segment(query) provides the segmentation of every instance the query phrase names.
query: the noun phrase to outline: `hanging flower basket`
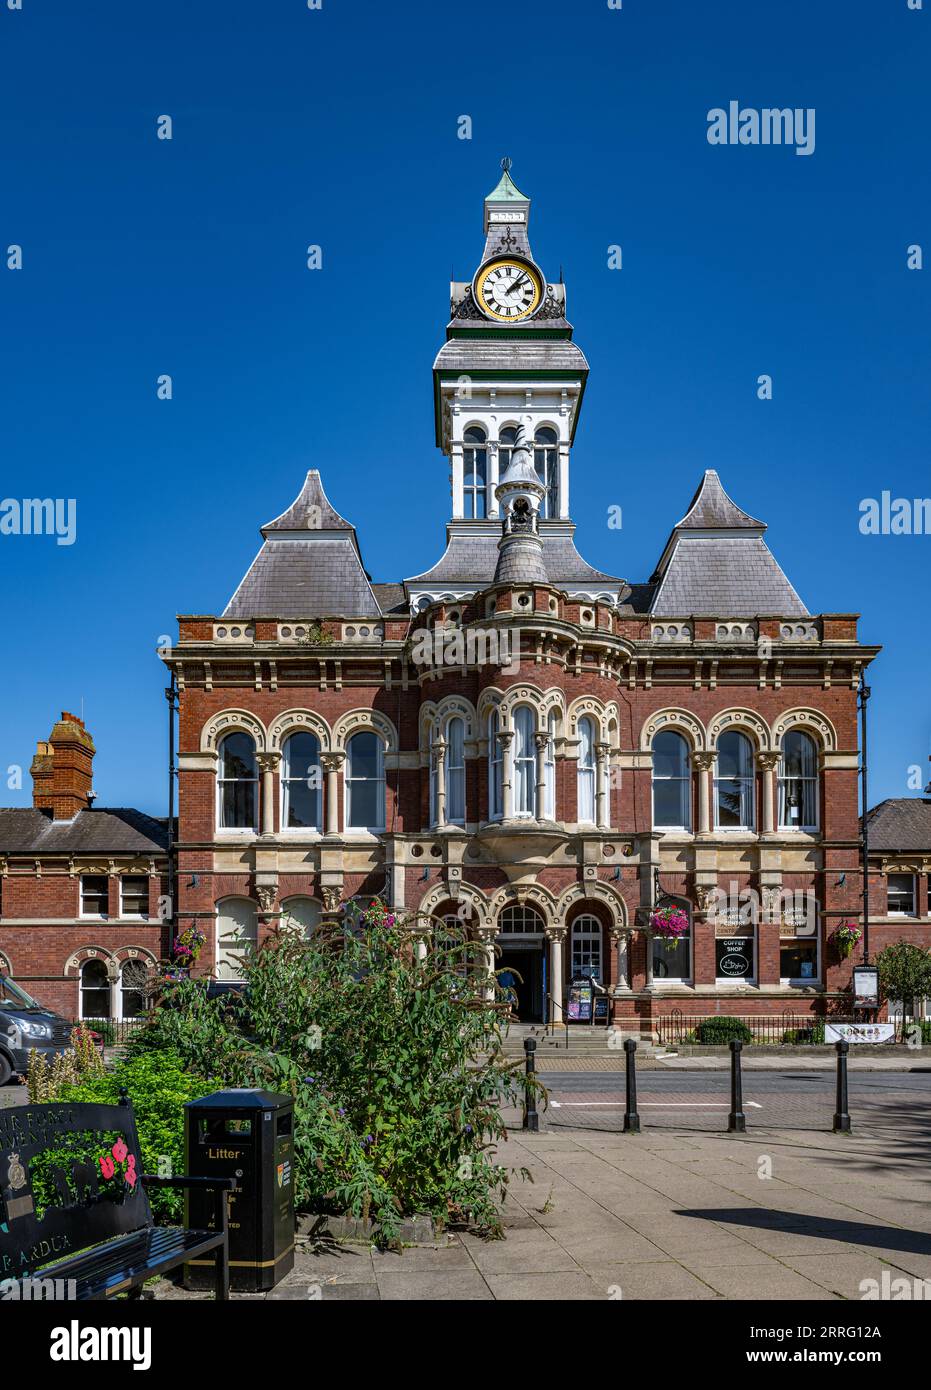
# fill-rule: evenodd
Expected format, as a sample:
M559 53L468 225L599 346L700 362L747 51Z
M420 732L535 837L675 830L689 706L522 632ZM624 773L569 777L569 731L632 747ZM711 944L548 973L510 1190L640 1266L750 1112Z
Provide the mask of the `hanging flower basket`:
M842 960L847 958L862 938L862 929L851 921L846 921L838 925L831 938L837 950L839 958Z
M675 950L680 940L687 936L689 927L688 917L685 911L680 907L673 906L655 909L651 914L650 923L653 933L661 939L666 949Z

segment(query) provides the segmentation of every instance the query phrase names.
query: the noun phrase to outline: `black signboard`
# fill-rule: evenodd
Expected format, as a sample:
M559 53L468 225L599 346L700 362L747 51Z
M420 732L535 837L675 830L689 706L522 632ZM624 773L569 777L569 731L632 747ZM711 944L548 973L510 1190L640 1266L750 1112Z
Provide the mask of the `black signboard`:
M753 937L716 938L716 974L718 978L740 979L753 977Z

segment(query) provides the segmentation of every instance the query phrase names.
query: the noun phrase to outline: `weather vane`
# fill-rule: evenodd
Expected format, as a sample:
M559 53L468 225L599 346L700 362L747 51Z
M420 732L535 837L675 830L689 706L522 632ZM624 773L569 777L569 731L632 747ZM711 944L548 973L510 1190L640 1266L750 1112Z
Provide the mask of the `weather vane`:
M505 156L501 161L501 167L504 172L508 173L513 164L509 157Z

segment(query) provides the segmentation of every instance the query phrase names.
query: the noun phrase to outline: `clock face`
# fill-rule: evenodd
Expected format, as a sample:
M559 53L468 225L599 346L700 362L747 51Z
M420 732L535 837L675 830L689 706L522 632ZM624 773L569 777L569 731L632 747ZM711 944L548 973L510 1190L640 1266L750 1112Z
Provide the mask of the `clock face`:
M542 297L542 282L537 270L525 262L504 258L490 262L477 273L474 285L474 292L477 303L490 317L506 322L516 322L529 316L539 307Z

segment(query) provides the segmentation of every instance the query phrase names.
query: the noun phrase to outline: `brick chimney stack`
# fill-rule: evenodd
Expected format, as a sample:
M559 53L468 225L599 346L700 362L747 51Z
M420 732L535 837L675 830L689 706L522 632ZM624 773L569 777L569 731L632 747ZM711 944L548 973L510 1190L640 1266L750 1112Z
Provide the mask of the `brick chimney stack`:
M51 811L54 820L69 820L92 804L92 769L95 746L81 719L68 712L62 712L60 720L54 725L48 741L39 741L30 770L33 778L33 808Z

